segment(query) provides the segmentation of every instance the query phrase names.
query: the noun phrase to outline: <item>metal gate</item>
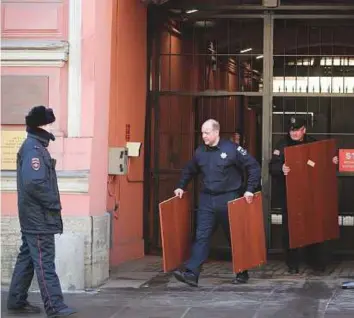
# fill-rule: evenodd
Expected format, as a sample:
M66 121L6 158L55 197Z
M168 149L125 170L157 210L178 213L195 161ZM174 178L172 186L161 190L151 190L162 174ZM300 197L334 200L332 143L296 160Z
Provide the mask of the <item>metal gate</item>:
M220 122L222 136L228 138L237 131L241 132L245 147L262 163L262 190L264 194L264 213L267 226L268 249L275 252L281 247L278 233L281 220L277 207L277 195L271 191L272 187L268 167L273 145L285 133L284 126L288 116L301 113L308 117L308 132L320 138L335 137L340 148L354 148L354 126L350 121L354 116L354 65L353 38L346 38L344 28L353 29L353 15L343 14L344 8L337 5L338 13L331 7L331 14L313 14L315 7L280 7L276 10L270 11L258 6L206 6L204 12L201 4L195 17L192 12L178 15L175 10L169 15L153 8L150 12L149 53L150 70L147 127L147 136L150 143L146 155L145 220L144 235L149 253L160 248L160 237L158 213L158 203L172 195L178 181L182 167L192 157L194 150L200 143L200 126L205 119L214 118ZM350 192L354 184L354 178L349 174L340 174L340 215L354 215L354 201ZM352 235L343 227L343 235L336 250L350 250L354 241ZM226 249L227 244L217 234L212 244L216 250ZM197 195L199 182L195 181L187 189ZM194 199L193 208L197 205Z
M289 117L293 115L301 115L307 117L307 133L318 140L332 138L336 139L338 148L343 149L353 148L354 144L354 41L353 37L348 36L348 30L353 29L354 25L353 15L324 15L280 16L274 15L273 57L274 61L273 76L273 93L272 140L273 144L283 137ZM339 209L340 213L339 222L341 226L341 239L331 247L335 253L352 252L354 247L353 238L353 230L354 202L352 191L354 184L353 174L338 172L339 184ZM274 223L280 223L278 196L276 191L277 187L272 187L271 208ZM279 227L275 224L269 238L272 248L281 248L278 233Z

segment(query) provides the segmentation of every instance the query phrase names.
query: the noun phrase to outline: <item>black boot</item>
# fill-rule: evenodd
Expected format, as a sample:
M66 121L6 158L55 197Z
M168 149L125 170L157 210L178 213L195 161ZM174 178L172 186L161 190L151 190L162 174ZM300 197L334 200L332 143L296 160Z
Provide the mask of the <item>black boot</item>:
M234 284L244 284L248 282L249 278L249 276L248 271L244 271L237 273L236 278L231 282Z
M173 273L174 277L179 281L189 285L190 286L194 287L198 287L198 276L191 271L189 271L175 270Z
M288 273L292 275L299 274L299 269L296 265L295 267L293 266L289 266L288 269Z
M64 317L72 315L78 312L76 310L67 307L67 308L62 309L54 313L47 315L48 318Z
M342 289L354 289L354 282L352 281L347 281L349 282L344 282L342 285Z
M298 274L299 273L300 259L299 249L295 248L296 249L288 249L286 253L286 264L288 267L288 273L292 275Z

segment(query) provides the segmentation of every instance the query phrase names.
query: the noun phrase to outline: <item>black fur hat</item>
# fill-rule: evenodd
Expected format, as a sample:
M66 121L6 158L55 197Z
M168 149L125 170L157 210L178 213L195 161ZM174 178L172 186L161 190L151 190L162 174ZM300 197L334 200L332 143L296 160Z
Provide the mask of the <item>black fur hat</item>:
M53 110L51 108L47 108L44 106L34 106L29 112L25 119L26 121L26 125L29 127L37 127L46 125L52 123L56 120Z

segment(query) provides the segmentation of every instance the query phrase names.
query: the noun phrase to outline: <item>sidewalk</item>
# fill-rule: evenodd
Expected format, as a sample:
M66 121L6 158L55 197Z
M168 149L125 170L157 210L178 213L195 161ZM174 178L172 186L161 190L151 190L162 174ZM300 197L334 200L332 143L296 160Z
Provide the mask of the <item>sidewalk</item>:
M161 259L157 257L146 257L142 259L124 264L113 272L109 281L98 289L82 293L66 294L65 298L68 304L78 309L80 314L71 317L90 318L209 318L264 318L268 317L277 318L315 318L319 317L330 318L354 317L354 290L342 290L339 285L354 273L354 262L347 262L330 266L324 275L314 276L308 269L304 269L299 276L287 276L284 265L279 262L271 262L262 269L251 272L251 279L248 285L231 285L231 264L226 262L212 262L205 265L200 281L200 287L196 288L189 287L176 281L171 274L164 274L161 269ZM2 317L6 317L6 292L2 292ZM34 302L40 305L40 297L38 293L34 293L29 298Z

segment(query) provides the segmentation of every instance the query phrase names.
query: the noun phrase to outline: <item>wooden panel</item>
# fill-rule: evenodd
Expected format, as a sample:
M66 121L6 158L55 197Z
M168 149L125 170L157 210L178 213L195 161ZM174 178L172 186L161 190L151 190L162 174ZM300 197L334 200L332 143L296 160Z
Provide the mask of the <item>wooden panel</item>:
M1 124L25 124L25 116L33 105L48 105L49 101L49 76L33 76L11 75L3 75L1 78Z
M189 194L185 193L182 199L174 197L162 202L159 204L160 220L163 254L163 267L165 273L175 269L188 259L190 253L191 239L191 215L189 201Z
M68 0L57 1L47 0L25 1L21 1L7 1L2 4L2 35L8 37L40 37L61 38L65 39L67 35L67 6Z
M287 186L287 203L289 219L289 228L290 248L296 248L311 244L339 238L338 211L338 187L336 173L336 165L333 164L332 159L336 152L336 147L335 140L330 139L302 145L285 148L285 161L291 170L286 178Z
M266 263L266 254L265 233L263 217L262 200L262 196L261 192L257 192L254 198L254 202L249 205L243 197L229 202L228 206L230 226L232 249L233 269L235 273L249 269L260 265Z

